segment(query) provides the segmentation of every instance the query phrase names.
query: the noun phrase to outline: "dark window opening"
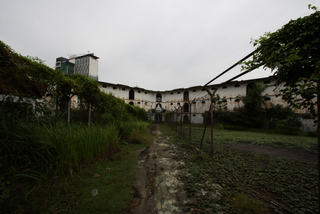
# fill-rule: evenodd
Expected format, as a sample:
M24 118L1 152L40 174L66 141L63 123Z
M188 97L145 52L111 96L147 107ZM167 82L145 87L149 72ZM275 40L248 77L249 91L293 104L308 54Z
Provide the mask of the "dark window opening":
M246 88L246 95L248 95L249 91L253 89L253 86L256 84L254 83L249 83Z
M212 86L212 90L215 90L217 88L213 87Z
M103 88L107 88L107 85L103 85Z
M265 97L264 100L266 101L270 101L272 99L269 97Z
M128 103L131 105L134 106L134 103L132 101Z
M173 105L173 103L170 103L170 105Z
M131 89L129 92L129 99L135 100L134 99L134 90Z
M173 92L171 92L171 95L173 95Z
M123 91L125 91L125 88L122 88Z
M138 91L138 93L141 93L141 91Z
M156 97L156 102L162 102L162 95L161 94L157 94Z
M264 81L264 84L270 84L270 81Z
M193 92L196 92L196 90L193 90Z
M147 92L144 93L147 94Z
M205 103L204 99L202 102L203 103Z
M137 103L140 104L140 102Z
M190 92L186 91L184 93L184 101L189 101L189 93Z
M241 85L237 84L233 87L241 87L239 86Z
M162 121L162 115L161 114L157 114L156 116L155 114L155 122L157 123L161 123Z
M177 94L180 94L180 92L177 92Z
M190 104L186 103L184 105L184 112L189 112L189 105Z
M226 89L227 87L228 86L223 86L222 89Z
M113 87L114 90L118 88L114 87Z

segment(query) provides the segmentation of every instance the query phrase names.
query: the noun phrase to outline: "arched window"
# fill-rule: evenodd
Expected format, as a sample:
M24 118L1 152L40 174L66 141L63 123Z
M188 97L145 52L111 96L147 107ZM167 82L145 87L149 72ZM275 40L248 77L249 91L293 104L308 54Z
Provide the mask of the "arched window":
M183 100L185 101L189 101L189 93L190 92L186 91L185 90Z
M187 103L185 103L183 107L184 108L184 112L189 112L189 104Z
M161 94L157 94L156 97L156 102L162 102L162 95Z
M129 92L129 99L134 100L134 90L131 89Z
M134 103L132 101L128 103L131 105L134 106Z

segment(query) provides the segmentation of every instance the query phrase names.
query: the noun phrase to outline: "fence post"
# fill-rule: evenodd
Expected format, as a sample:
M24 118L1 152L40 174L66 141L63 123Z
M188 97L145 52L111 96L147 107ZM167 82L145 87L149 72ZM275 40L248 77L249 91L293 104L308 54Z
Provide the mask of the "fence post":
M89 111L88 122L88 126L90 126L91 120L91 103L89 103L89 108L88 106Z
M192 108L192 104L195 99L193 99L193 100L190 104L190 101L188 101L190 107L189 112L189 141L191 144L191 118Z
M190 107L189 112L189 143L191 143L191 110L192 108L190 102L188 101Z
M70 123L70 111L71 101L71 97L70 99L69 97L68 102L67 109L68 107L67 112L67 122Z
M181 110L180 113L180 129L181 137L183 135L182 132L182 111L183 109L181 105L179 104Z
M174 107L175 109L175 130L177 133L177 111L176 107Z
M208 120L209 117L207 117L205 121L205 125L202 137L200 145L200 149L202 149L202 146L205 134L207 126ZM211 112L211 104L208 111L208 113Z
M213 95L211 95L211 156L213 156L213 118L214 120L213 116L214 112L213 111Z
M212 93L209 91L207 87L205 87L205 89L210 96L210 110L211 108L210 112L211 116L210 114L211 118L211 156L213 156L213 97L215 93L217 90L217 89Z

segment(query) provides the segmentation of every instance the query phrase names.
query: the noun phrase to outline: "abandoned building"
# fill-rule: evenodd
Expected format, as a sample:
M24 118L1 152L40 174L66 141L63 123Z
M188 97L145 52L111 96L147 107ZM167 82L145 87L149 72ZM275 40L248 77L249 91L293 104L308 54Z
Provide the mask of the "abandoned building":
M98 58L93 54L86 54L84 55L72 56L68 59L62 57L56 58L56 68L61 69L64 74L82 74L97 80L100 86L101 91L108 93L112 93L114 96L123 100L127 103L144 109L148 112L150 121L163 122L165 112L170 111L175 111L179 112L176 116L175 120L179 121L190 122L196 124L204 123L204 113L210 109L210 96L203 86L195 86L187 88L179 88L171 90L161 91L155 91L138 87L132 87L125 85L98 81ZM218 88L216 95L219 95L225 107L229 111L233 111L235 107L240 107L244 105L238 97L245 96L250 88L255 84L265 84L270 86L264 92L265 99L264 102L264 107L267 108L273 104L279 104L286 107L287 103L279 95L279 90L273 86L275 79L274 75L270 77L238 81L233 81ZM306 131L315 131L315 127L312 119L303 119L301 116L302 129ZM207 89L211 92L215 91L219 85L207 85ZM295 113L302 114L308 114L307 110L295 109ZM76 107L76 97L73 100Z
M165 91L154 91L141 88L103 82L99 82L102 92L111 93L115 96L123 100L127 103L145 109L149 114L150 121L160 122L164 121L164 112L178 110L177 118L174 118L178 121L190 122L195 124L199 124L204 122L203 112L210 110L210 97L206 90L201 86L196 86L188 88L182 88ZM238 81L234 81L222 86L216 92L220 97L225 106L228 111L232 111L236 107L241 107L243 104L239 97L240 96L245 96L250 88L255 84L266 84L270 86L265 90L264 94L265 98L264 107L268 108L272 104L279 104L285 107L287 104L279 94L279 90L272 86L275 82L275 78L272 76L265 78ZM306 119L300 118L303 125L302 130L315 130L312 119ZM207 88L212 92L219 86L217 85L209 85ZM300 114L304 114L308 113L307 110L296 109L295 112Z

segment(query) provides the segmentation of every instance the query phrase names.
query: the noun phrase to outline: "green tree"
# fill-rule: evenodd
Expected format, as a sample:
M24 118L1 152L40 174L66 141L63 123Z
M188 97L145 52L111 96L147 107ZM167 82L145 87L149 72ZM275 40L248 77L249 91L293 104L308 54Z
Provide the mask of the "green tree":
M253 45L258 48L253 56L252 60L245 62L245 68L251 68L260 64L264 64L264 68L270 68L274 73L277 78L276 85L279 86L281 94L291 107L298 108L303 108L308 109L310 113L317 117L317 122L319 119L319 112L320 106L319 102L320 90L320 19L320 12L317 11L312 14L296 20L292 20L275 32L266 34L258 39L253 41ZM318 154L320 155L320 135L319 122L318 125ZM318 155L318 177L320 185L320 157ZM319 190L319 213L320 211L320 187ZM316 9L314 6L312 9Z
M36 99L46 98L47 95L54 94L57 88L55 82L60 71L53 70L44 64L43 61L35 57L23 56L17 53L8 46L4 42L0 41L0 92L3 96L0 102L1 114L14 114L19 117L32 116L32 114L43 115L51 111L47 108L48 104L44 99L40 101Z
M247 95L245 96L239 96L240 98L243 102L245 111L250 112L261 112L262 108L262 104L264 104L264 100L265 96L262 95L265 90L266 90L268 86L266 85L258 84L254 84L248 91Z
M8 46L4 42L0 41L0 81L2 89L8 94L19 95L26 97L40 98L44 96L46 92L50 92L56 89L55 88L53 82L57 72L44 64L43 61L36 57L23 56L17 53Z
M315 99L320 90L319 84L320 78L320 12L317 11L312 14L296 20L292 20L274 33L266 33L257 40L253 40L253 44L257 49L252 60L245 62L245 68L248 69L263 63L264 68L270 68L274 73L277 78L276 85L280 86L280 92L289 105L295 108L307 108L314 116L316 113L316 104Z
M250 90L248 90L248 92L246 96L239 96L242 101L245 105L242 107L234 109L238 111L244 116L244 122L246 126L251 127L260 127L263 125L264 119L264 108L262 108L263 103L264 105L264 100L265 96L262 95L268 86L266 85L258 84L254 84Z

